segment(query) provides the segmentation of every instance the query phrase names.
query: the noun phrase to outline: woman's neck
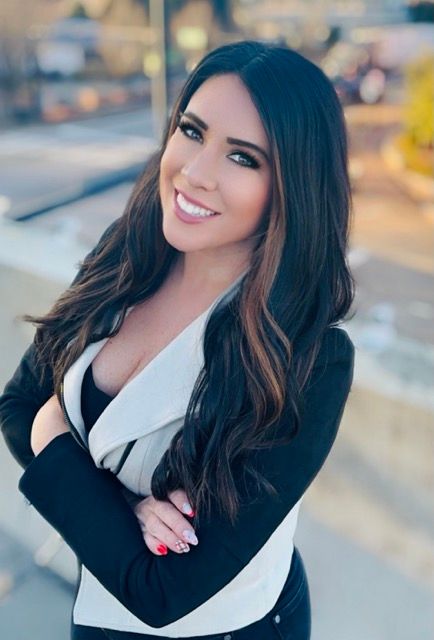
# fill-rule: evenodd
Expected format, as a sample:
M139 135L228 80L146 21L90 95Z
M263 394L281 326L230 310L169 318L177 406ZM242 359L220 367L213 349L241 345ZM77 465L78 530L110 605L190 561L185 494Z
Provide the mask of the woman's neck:
M171 272L172 283L175 288L186 295L190 295L217 296L228 287L243 273L249 268L249 259L244 255L232 255L224 258L220 255L216 257L209 254L205 255L198 252L180 254Z

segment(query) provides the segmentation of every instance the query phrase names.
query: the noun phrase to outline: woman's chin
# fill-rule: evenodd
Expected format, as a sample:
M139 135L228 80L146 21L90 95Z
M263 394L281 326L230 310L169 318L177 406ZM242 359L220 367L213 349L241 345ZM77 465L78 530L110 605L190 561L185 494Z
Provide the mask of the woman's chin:
M163 222L163 234L168 244L179 251L185 253L199 250L208 248L210 247L204 246L203 240L200 244L197 240L190 237L186 237L186 233L180 233L179 231L172 228L172 225L166 227Z

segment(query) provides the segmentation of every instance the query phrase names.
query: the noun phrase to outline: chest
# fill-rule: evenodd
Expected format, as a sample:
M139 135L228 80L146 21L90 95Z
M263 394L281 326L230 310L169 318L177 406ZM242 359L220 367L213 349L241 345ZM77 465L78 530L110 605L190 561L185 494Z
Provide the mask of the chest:
M158 292L152 298L134 307L125 319L118 334L109 339L97 355L92 364L93 377L96 385L99 389L112 396L117 395L121 389L148 365L196 319L203 310L203 305L198 301L183 302L168 292Z

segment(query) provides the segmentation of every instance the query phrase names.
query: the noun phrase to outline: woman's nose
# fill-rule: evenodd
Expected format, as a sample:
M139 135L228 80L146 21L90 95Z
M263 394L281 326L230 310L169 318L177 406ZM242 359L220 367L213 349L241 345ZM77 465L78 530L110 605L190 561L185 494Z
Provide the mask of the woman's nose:
M217 178L215 164L209 154L203 153L198 153L192 158L185 162L181 170L181 174L185 177L192 186L198 188L202 188L211 191L215 189L217 185Z

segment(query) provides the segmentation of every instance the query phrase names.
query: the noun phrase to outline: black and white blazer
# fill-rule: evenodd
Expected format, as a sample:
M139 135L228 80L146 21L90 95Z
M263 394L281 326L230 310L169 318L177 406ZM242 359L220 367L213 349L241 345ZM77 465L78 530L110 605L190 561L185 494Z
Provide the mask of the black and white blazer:
M89 345L65 375L63 386L63 405L73 432L58 436L35 458L30 454L29 437L34 414L51 394L49 382L42 387L32 345L27 351L0 399L0 422L7 444L16 458L26 469L20 481L20 489L34 506L60 533L82 563L80 585L74 608L74 621L78 624L172 637L200 636L243 627L260 619L274 607L289 572L298 513L304 493L323 465L335 439L353 377L354 348L346 332L333 327L326 331L310 380L305 390L301 429L290 443L261 450L256 457L258 469L277 488L277 497L259 491L255 500L243 502L236 524L232 525L216 510L195 529L200 543L186 554L156 557L145 546L137 519L121 490L124 486L139 495L149 495L152 474L175 432L181 427L192 388L203 362L202 339L206 321L219 299L192 323L129 383L108 406L87 436L80 408L81 385L85 371L106 340ZM283 415L278 428L283 435L290 427L288 416ZM230 295L232 288L221 295Z

